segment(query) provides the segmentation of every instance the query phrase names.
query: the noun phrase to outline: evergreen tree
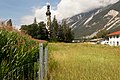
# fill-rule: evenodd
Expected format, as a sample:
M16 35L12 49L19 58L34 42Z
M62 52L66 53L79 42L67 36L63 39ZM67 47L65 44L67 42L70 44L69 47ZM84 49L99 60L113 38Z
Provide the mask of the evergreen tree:
M52 22L52 29L51 33L52 31L51 36L51 40L53 41L57 41L58 39L58 23L56 17L54 15L54 18Z
M63 29L64 31L64 26L60 25L59 24L58 33L58 41L63 42L64 42L64 38L65 40L64 36L64 32Z
M7 26L12 26L12 20L10 18L7 22Z
M66 24L66 22L65 20L62 26L63 30L64 42L72 42L73 38L74 40L73 34L70 27Z
M34 20L34 24L37 24L37 21L35 16Z

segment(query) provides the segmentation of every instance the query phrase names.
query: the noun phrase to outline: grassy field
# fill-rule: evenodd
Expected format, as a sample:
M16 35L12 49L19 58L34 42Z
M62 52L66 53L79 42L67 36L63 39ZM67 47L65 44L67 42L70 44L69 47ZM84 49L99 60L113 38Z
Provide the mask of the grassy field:
M84 44L74 43L76 44L68 43L50 43L49 46L49 54L51 54L55 61L54 60L53 66L56 65L52 71L50 73L51 80L120 80L120 47L113 47L101 45ZM51 65L50 63L49 65Z

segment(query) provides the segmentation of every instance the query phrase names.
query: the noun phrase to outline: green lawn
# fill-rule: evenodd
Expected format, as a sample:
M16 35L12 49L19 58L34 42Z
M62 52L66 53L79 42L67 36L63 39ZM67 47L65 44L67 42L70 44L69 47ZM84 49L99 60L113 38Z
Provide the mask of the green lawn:
M58 66L54 67L52 71L50 71L50 76L51 80L120 80L120 47L113 47L101 45L84 44L74 43L76 44L68 43L49 43L49 54L51 54L53 59L55 60L53 64L52 62L53 65L57 65ZM49 64L50 66L51 64L51 63Z

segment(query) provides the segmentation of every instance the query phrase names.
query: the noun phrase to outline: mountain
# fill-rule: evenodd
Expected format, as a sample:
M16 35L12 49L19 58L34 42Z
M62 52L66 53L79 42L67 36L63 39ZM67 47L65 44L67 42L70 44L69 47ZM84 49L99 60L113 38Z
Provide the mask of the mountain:
M63 20L63 21L66 20L67 24L71 27L73 32L74 32L74 35L75 39L80 39L82 37L90 38L96 35L96 33L99 33L97 32L104 29L110 31L108 32L112 32L115 31L120 30L120 10L119 5L120 7L120 1L118 1L118 2L105 7L100 8L92 10L88 12L78 14L69 18Z

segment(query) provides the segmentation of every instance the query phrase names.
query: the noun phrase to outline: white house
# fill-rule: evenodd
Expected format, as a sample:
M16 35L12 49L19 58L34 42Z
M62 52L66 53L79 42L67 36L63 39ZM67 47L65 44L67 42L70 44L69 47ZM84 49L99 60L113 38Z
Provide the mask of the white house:
M111 33L108 35L109 41L108 39L108 44L111 46L120 46L120 31L118 31L116 32Z
M99 43L102 44L107 45L108 44L108 40L104 40Z

